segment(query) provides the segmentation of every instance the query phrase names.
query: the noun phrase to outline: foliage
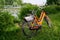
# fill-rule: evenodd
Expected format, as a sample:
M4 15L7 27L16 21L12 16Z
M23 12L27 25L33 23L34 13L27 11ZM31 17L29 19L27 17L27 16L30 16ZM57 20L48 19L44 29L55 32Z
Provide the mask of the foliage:
M60 0L47 0L47 4L50 5L55 4L60 5Z
M56 6L56 10L59 11L60 11L60 6Z
M12 5L13 4L13 0L0 0L0 5Z
M15 1L17 4L18 5L22 4L22 0L0 0L0 5L12 5Z
M17 2L17 5L22 5L22 0L13 0L16 4Z
M4 7L4 5L0 5L0 9L3 9Z
M4 0L0 0L0 5L4 5Z
M2 0L0 0L0 8L1 10L4 6L4 1Z
M5 3L3 4L8 5L12 5L13 4L13 0L5 0Z
M6 12L0 12L0 31L5 31L6 29L6 28L10 27L14 27L14 18L10 13Z
M60 0L58 0L57 5L60 5Z
M35 10L36 12L39 7L31 5L32 4L27 4L23 5L21 9L20 8L20 12L19 15L18 15L20 19L23 19L24 15L25 17L26 15L31 13L33 9L34 10Z
M50 5L48 6L47 6L44 8L47 13L50 14L54 14L60 11L57 10L60 10L59 6L55 5Z
M53 26L51 27L53 28L48 28L46 24L47 23L43 23L42 28L42 30L39 30L36 35L32 36L32 38L27 38L29 37L24 36L21 29L15 31L5 32L0 32L0 40L59 40L60 38L60 13L57 12L56 14L50 14L49 16L52 21Z

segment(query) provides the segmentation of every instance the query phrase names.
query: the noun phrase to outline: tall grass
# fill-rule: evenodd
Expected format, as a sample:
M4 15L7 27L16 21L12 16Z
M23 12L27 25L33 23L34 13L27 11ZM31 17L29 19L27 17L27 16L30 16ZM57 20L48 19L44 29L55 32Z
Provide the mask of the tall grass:
M13 31L5 32L0 32L0 40L60 40L60 13L56 14L50 14L49 16L51 19L53 26L50 28L47 26L45 22L43 24L42 31L39 30L37 33L38 34L30 38L26 38L23 34L21 28L17 30Z
M52 27L50 29L45 22L43 22L42 29L43 30L39 30L36 35L31 37L32 38L28 38L25 36L24 35L22 32L21 26L20 28L15 26L13 28L12 26L10 27L6 26L9 27L5 30L7 31L1 31L0 34L0 40L60 40L60 11L59 13L60 8L59 10L60 6L58 9L58 6L47 6L49 7L45 8L46 11L52 14L47 15L50 17L50 18L52 22ZM25 9L25 11L26 11L26 10ZM38 13L38 15L39 15L39 14ZM3 17L3 16L2 15L2 17ZM9 17L9 16L8 15L8 17ZM22 15L22 17L23 17L23 16ZM7 20L6 19L6 21L7 21ZM11 21L11 20L10 19L10 21ZM1 29L0 28L0 30L1 30Z

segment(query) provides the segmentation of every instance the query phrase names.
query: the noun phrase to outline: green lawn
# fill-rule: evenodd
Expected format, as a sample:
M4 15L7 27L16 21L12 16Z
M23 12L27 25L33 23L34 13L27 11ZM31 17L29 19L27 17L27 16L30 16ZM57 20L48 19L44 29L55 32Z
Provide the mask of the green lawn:
M50 14L49 17L51 18L52 24L53 24L51 28L47 28L49 27L45 24L47 23L43 23L42 31L38 31L37 35L32 37L33 38L26 38L23 34L21 28L16 30L16 31L3 32L0 33L0 40L60 40L60 13L55 13L57 14Z

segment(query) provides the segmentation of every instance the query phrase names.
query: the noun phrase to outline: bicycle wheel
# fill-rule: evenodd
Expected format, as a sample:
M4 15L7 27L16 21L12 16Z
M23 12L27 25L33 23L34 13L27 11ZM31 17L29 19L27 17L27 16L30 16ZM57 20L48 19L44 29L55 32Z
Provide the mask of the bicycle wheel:
M37 31L38 30L31 30L29 29L31 24L30 23L32 22L29 22L23 21L22 29L23 33L25 36L29 36L30 37L35 35Z

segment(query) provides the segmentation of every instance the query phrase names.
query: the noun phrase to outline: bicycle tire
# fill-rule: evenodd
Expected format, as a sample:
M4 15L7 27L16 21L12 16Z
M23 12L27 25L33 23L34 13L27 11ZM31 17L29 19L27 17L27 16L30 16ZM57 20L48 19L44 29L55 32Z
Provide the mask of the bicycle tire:
M28 22L24 21L23 21L22 25L23 23L22 27L22 31L25 36L31 37L35 35L36 34L38 30L31 30L29 29L30 25L29 27L30 24Z

